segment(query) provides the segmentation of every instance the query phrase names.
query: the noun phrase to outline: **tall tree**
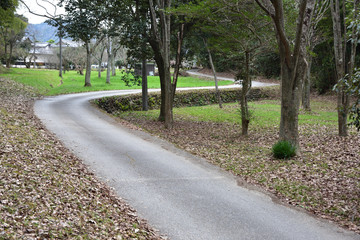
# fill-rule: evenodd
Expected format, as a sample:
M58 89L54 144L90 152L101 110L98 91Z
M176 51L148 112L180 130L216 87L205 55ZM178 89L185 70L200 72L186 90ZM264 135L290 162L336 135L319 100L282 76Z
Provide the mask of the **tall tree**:
M260 48L265 48L268 46L270 31L269 24L267 20L260 11L257 6L253 1L243 0L204 0L196 4L190 4L184 7L182 13L197 19L196 27L200 29L209 36L210 47L216 51L232 58L236 65L236 77L242 80L242 87L239 101L241 106L242 134L247 136L250 120L250 112L248 108L248 95L251 88L251 64L254 57L260 52ZM210 63L213 59L209 53ZM211 63L213 69L213 64Z
M166 128L171 128L173 123L173 115L172 108L171 91L172 93L171 84L170 61L170 40L171 34L170 30L171 24L171 16L167 12L171 6L171 0L157 0L155 4L153 0L149 0L149 4L151 24L151 32L149 40L150 44L154 51L155 55L155 60L157 64L159 70L159 74L161 87L161 104L159 120L164 122Z
M256 0L256 1L263 11L270 16L274 23L280 55L281 63L281 116L279 136L281 140L289 141L299 149L298 116L303 83L306 75L307 66L308 64L306 58L306 44L305 35L309 29L310 25L310 20L312 16L315 3L315 0L303 0L299 2L296 32L295 37L295 41L291 42L285 30L285 22L286 14L284 8L284 1L280 0L275 1L271 0Z
M18 5L18 0L4 0L0 1L0 27L2 27L7 24L11 22L14 16L14 14Z
M4 44L4 52L6 59L6 67L10 69L10 64L12 60L13 56L13 52L15 47L21 40L24 37L25 33L25 29L27 25L27 19L25 19L21 16L17 15L15 15L12 19L2 26L0 29L1 36Z
M109 8L110 1L101 1L79 0L60 0L58 5L65 8L66 14L62 15L61 21L63 28L67 35L77 41L82 41L86 50L86 64L85 87L91 87L91 82L90 78L91 74L91 69L92 55L99 44L105 36L102 29L103 24L107 17L107 11ZM50 21L52 25L59 27L60 18L56 17L54 21ZM92 43L93 39L95 43Z
M24 5L31 14L38 16L43 17L48 19L48 23L51 24L52 22L56 23L56 24L58 28L58 32L57 34L59 38L59 75L62 79L63 75L63 66L62 43L62 39L64 36L63 23L62 19L62 15L57 13L58 9L56 5L50 1L46 0L37 0L36 3L37 8L40 9L45 10L45 14L41 13L35 11L27 4L22 0L17 0ZM35 63L34 61L34 65L35 67Z
M313 57L313 52L314 48L324 40L323 34L318 27L319 23L323 18L329 7L330 0L316 0L313 17L312 16L310 26L305 36L306 39L307 51L306 50L308 64L306 76L304 82L302 97L302 104L303 108L307 111L311 111L310 99L311 81L311 69Z
M353 0L351 4L349 4L344 0L330 0L332 20L333 20L334 48L337 79L339 82L337 86L338 95L337 99L338 117L338 128L340 136L348 136L348 130L347 123L349 108L349 95L347 92L347 87L340 82L345 76L347 74L352 75L354 70L356 50L359 32L357 20L358 22L359 0ZM347 48L348 39L347 38L348 30L346 18L347 16L347 7L351 6L353 15L351 17L353 21L350 34L351 38L350 50L348 53ZM348 54L350 52L350 57Z
M101 78L102 66L102 64L104 56L105 51L107 46L104 40L98 45L98 47L94 53L93 57L97 60L98 66L98 78Z

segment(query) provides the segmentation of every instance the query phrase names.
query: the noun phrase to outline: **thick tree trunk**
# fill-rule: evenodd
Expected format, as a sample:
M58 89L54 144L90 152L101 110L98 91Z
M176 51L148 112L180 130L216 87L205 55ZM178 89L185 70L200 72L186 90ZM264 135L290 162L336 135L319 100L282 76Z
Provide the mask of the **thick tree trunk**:
M305 77L307 64L305 57L306 47L306 43L305 34L309 29L315 3L315 0L304 0L299 2L299 13L297 23L296 36L293 47L286 35L285 26L285 19L283 2L282 0L274 1L262 1L256 0L260 7L273 19L276 29L281 61L281 117L279 134L280 140L285 140L290 142L297 147L297 150L299 154L298 116L303 82Z
M285 140L290 142L298 148L299 146L298 122L298 118L302 85L302 77L304 77L299 74L295 74L294 69L288 67L288 65L284 62L282 62L281 85L281 112L280 129L279 134L280 140Z
M144 111L148 111L148 94L147 77L147 63L145 57L142 61L142 110Z
M171 16L164 10L170 8L171 4L171 0L163 0L157 1L158 5L156 10L153 0L149 0L151 20L151 25L153 36L149 41L154 51L155 55L155 60L158 66L161 86L161 103L159 119L160 121L164 121L165 128L172 128L173 122L173 117L171 95L171 84L170 61L170 20ZM158 21L160 24L161 30L158 29ZM157 13L160 21L157 20Z
M87 52L86 59L86 70L85 81L85 85L83 86L87 87L91 87L91 78L90 80L91 74L91 53L90 44L88 43L86 43L86 54Z
M161 76L160 73L160 69L159 72L162 90L161 88L161 106L159 120L164 122L165 126L165 128L172 128L173 120L172 104L171 95L171 77L170 68L169 64L164 64Z
M346 42L345 40L343 44L343 37L341 24L342 24L341 18L340 5L340 0L330 0L333 25L334 43L334 51L336 68L337 76L337 80L340 81L345 75L345 65L346 59L345 54ZM344 87L341 83L338 86L337 109L338 107L338 130L340 136L348 136L347 125L347 118L349 107L349 97L348 97Z

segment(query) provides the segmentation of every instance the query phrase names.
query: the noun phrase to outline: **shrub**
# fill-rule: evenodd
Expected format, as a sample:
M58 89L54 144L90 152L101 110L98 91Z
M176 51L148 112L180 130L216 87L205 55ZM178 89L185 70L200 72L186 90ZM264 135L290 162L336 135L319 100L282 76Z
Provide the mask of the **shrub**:
M142 111L142 105L141 94L135 94L133 95L127 95L107 97L95 100L94 103L109 113L115 113L121 111ZM217 103L217 99L215 94L215 90L194 90L190 91L178 91L175 96L174 101L174 107L180 107L201 106L213 104ZM222 89L221 94L222 102L225 103L236 102L239 98L241 93L239 89ZM260 89L256 88L252 88L248 96L248 101L256 100L269 97L272 93L273 89L264 88ZM148 102L149 104L149 109L159 109L161 102L161 93L150 93Z
M288 159L296 155L296 147L293 145L288 141L284 141L282 140L273 145L272 149L273 155L275 158L280 159Z

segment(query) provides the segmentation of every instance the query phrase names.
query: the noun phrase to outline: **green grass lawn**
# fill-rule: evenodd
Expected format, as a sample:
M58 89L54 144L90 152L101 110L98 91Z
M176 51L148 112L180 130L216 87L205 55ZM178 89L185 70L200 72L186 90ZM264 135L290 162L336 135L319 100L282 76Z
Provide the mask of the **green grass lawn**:
M31 86L38 90L41 95L57 95L61 94L85 92L91 91L114 90L129 89L121 79L121 75L119 71L116 76L111 76L111 84L106 84L106 72L102 72L102 77L98 79L98 74L96 71L92 71L91 80L92 87L84 87L85 76L80 75L75 71L66 72L63 76L63 85L57 71L58 70L34 69L25 69L15 68L1 74L0 77L11 79L26 85ZM214 82L210 80L202 79L194 77L179 77L178 83L177 87L191 87L210 86L214 86ZM148 88L160 88L160 81L158 76L148 76ZM218 85L225 85L232 84L232 81L220 81ZM130 89L138 89L142 86L134 86Z
M223 109L221 109L216 105L212 105L197 107L192 107L174 108L174 117L177 118L194 121L213 122L224 122L234 124L241 124L240 114L239 109L240 107L238 103L232 103L228 104L224 104ZM280 102L275 100L261 100L263 101L249 102L249 108L252 113L252 117L250 125L250 128L270 128L277 127L280 121ZM312 103L312 112L308 112L300 111L299 118L299 125L308 124L316 125L316 124L328 126L329 125L335 126L337 123L337 116L336 107L332 102L316 101ZM142 112L120 113L123 115L131 114L144 117L155 120L158 116L160 110L152 110L147 112Z

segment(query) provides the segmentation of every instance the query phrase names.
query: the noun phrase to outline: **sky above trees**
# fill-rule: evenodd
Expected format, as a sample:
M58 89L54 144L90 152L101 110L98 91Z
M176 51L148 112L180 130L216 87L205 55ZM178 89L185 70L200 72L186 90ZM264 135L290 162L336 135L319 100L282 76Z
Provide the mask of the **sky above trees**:
M55 11L54 7L50 4L43 0L37 0L37 5L34 0L24 0L25 3L30 7L31 11L42 15L46 13L45 9L40 6L41 5L45 7L50 14L54 14L55 12ZM20 3L20 5L16 12L21 15L23 15L28 18L30 24L37 24L45 22L48 18L41 17L30 13L27 8ZM65 13L64 9L57 6L56 13L61 14ZM58 2L58 0L48 0L56 5Z

